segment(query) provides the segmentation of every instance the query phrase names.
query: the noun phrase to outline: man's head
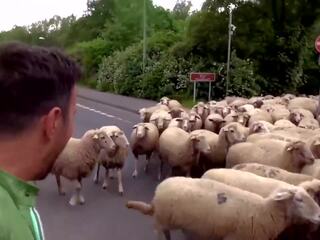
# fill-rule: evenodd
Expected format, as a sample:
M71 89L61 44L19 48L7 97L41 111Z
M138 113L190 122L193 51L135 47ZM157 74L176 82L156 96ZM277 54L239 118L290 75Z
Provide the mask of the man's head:
M49 172L56 158L62 150L72 134L75 109L75 82L81 78L81 71L79 67L75 62L60 51L56 49L33 47L19 43L11 43L0 45L0 147L9 143L15 144L22 141L20 139L29 139L25 146L20 146L20 150L28 145L30 154L35 156L29 167L30 175L34 180L44 178ZM22 162L25 159L18 159Z

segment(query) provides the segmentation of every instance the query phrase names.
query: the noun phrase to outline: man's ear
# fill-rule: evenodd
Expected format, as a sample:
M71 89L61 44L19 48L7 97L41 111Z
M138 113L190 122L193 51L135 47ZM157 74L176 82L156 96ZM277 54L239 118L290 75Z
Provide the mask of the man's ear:
M61 108L57 107L55 107L51 109L47 115L43 116L43 120L42 122L44 133L45 134L47 138L51 139L55 133L60 124L62 124L63 118L62 112Z

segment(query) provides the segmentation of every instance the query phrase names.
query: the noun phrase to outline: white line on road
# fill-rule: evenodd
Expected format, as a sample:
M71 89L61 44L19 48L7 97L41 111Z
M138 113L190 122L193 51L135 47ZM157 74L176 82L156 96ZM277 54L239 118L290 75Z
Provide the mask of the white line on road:
M123 119L110 114L105 113L101 111L88 107L81 104L77 104L78 107L86 110L91 111L100 115L105 116L109 118L111 118L119 120L125 122L133 124L131 123L133 122L126 120Z

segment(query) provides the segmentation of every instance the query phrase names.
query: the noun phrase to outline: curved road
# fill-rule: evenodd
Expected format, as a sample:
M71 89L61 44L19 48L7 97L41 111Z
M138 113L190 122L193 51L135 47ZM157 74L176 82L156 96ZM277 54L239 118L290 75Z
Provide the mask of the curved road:
M63 183L67 191L67 195L63 197L58 195L54 177L51 175L45 180L37 184L41 189L38 201L38 209L41 215L44 226L46 240L56 240L58 239L69 240L150 240L157 239L153 229L153 223L151 218L134 211L126 209L125 204L128 199L141 200L149 202L152 198L155 188L158 183L157 178L157 169L158 163L154 161L147 176L143 171L144 161L141 161L139 167L140 174L136 180L131 177L133 169L134 158L131 153L126 163L123 174L123 180L125 193L123 197L119 196L117 189L117 180L111 180L110 185L108 190L103 190L101 181L103 176L103 170L100 174L100 182L98 186L92 183L92 175L84 181L84 189L83 193L86 200L86 204L82 206L70 207L68 203L73 190L69 182L63 179ZM139 121L139 116L133 111L140 108L145 104L149 106L152 102L142 100L127 98L109 94L103 94L89 90L80 89L81 97L78 98L78 110L76 118L76 126L74 136L81 137L87 129L98 128L105 125L116 125L123 129L129 138L133 126ZM177 240L186 239L181 232L172 233L172 239Z

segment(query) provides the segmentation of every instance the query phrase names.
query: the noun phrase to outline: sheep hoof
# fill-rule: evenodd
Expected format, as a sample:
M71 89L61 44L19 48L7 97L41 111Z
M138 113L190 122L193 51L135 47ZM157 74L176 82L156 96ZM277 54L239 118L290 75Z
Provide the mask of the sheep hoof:
M99 182L100 181L96 178L93 179L94 184L98 184Z
M64 191L59 191L59 195L61 196L65 196L66 194L66 192Z
M119 192L120 196L123 196L124 194L123 190L122 192Z
M77 205L77 201L75 197L72 197L69 202L70 205L72 206L76 206Z
M138 175L137 171L135 170L132 175L133 178L136 178Z
M102 186L103 190L105 190L109 187L108 186L107 184L103 184L103 188Z
M80 205L84 205L85 204L85 200L83 196L80 196L79 201Z

